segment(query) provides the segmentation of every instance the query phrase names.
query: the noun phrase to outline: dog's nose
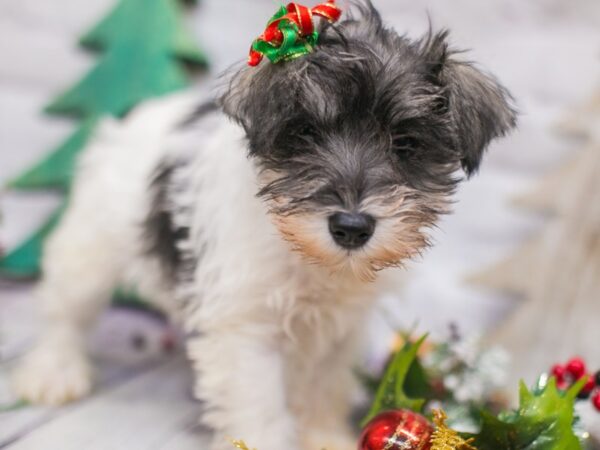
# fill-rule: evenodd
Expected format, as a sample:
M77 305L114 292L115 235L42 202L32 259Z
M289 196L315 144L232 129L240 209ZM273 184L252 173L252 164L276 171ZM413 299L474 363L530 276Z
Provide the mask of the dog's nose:
M373 234L375 227L375 219L369 215L361 213L353 213L339 212L329 216L329 230L335 242L340 246L347 249L356 249L366 244Z

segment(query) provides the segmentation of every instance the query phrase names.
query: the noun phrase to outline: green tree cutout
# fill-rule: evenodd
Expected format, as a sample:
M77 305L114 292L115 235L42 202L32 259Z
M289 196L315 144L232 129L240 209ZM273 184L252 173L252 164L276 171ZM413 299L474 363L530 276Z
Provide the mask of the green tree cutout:
M100 60L76 85L59 96L46 107L45 112L52 115L64 115L74 117L82 121L76 131L41 161L11 181L8 187L21 190L56 189L68 195L76 157L93 134L99 118L104 115L121 117L141 101L181 89L189 85L190 76L186 66L206 67L206 58L182 23L183 9L182 3L194 3L183 0L120 0L113 10L80 40L80 46L102 53ZM64 204L32 236L0 260L0 275L13 278L29 278L37 276L40 271L40 259L43 243L58 221Z

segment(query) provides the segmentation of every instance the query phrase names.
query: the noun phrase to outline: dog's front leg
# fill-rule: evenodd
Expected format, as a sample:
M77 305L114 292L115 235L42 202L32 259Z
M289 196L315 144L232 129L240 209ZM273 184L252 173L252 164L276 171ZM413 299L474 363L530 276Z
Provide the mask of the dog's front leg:
M298 450L299 446L295 420L288 409L285 389L283 359L275 338L260 329L244 330L237 327L213 328L202 335L189 341L188 350L197 376L196 391L197 397L205 402L203 422L215 430L212 450L232 449L231 439L240 439L245 441L249 447L261 450Z
M356 438L353 434L349 422L352 404L351 400L357 389L357 381L353 373L355 361L355 341L349 338L344 342L340 342L331 349L328 356L318 361L313 368L296 375L299 377L297 391L293 393L295 406L299 411L298 415L301 420L303 447L307 450L354 450L356 446Z

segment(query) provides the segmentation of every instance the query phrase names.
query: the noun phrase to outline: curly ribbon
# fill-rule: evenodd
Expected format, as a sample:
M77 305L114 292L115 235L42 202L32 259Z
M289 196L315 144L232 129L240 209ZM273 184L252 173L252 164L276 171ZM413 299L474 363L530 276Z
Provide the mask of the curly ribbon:
M320 4L311 9L305 6L290 2L287 7L282 6L270 20L263 34L253 42L248 60L248 64L253 67L259 65L265 55L273 63L292 59L311 53L318 40L319 34L315 29L313 19L314 15L324 18L331 23L336 22L341 16L341 9L335 4L335 0L328 0L327 3Z

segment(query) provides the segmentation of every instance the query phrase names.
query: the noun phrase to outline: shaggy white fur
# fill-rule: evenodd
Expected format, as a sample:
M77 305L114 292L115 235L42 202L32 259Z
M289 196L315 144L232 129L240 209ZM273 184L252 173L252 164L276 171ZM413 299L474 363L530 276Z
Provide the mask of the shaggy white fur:
M121 123L106 122L82 155L69 206L59 226L47 244L43 265L44 277L37 293L46 317L46 327L38 343L15 373L15 388L20 396L32 402L59 404L79 398L90 391L92 373L85 353L84 336L117 284L134 285L142 295L178 318L189 333L188 353L197 374L196 395L206 403L204 422L215 429L214 449L231 448L227 437L244 438L248 444L261 450L334 449L354 447L345 423L352 383L351 369L356 337L379 284L362 282L352 271L335 272L310 264L292 251L268 217L266 206L255 195L258 189L257 171L246 155L243 130L217 112L195 126L183 131L178 125L198 103L197 95L187 92L146 104ZM174 174L170 192L179 224L191 227L190 239L180 249L201 259L191 280L174 293L155 259L148 257L142 225L150 209L149 181L160 160L166 159L192 159ZM193 189L177 190L179 182L189 181Z

